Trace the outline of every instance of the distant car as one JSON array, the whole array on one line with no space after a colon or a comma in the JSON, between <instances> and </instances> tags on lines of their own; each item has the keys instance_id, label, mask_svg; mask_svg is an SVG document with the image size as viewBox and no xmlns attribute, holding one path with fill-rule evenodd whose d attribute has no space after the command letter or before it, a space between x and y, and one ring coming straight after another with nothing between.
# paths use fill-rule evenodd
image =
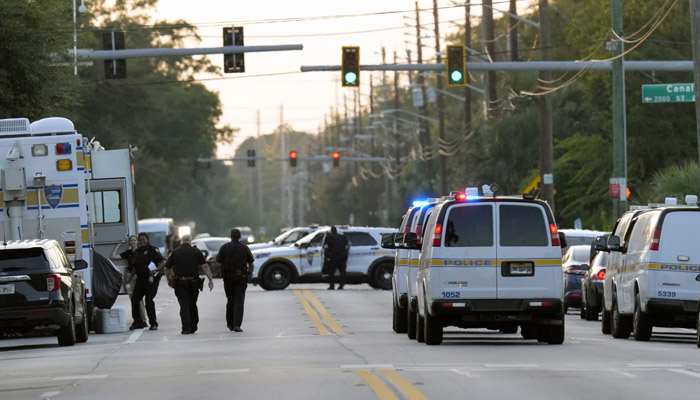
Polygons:
<instances>
[{"instance_id":1,"label":"distant car","mask_svg":"<svg viewBox=\"0 0 700 400\"><path fill-rule=\"evenodd\" d=\"M573 229L562 229L558 232L564 234L566 242L566 246L561 250L564 255L570 246L579 245L587 245L591 246L593 242L597 236L604 236L608 234L607 232L591 230Z\"/></svg>"},{"instance_id":2,"label":"distant car","mask_svg":"<svg viewBox=\"0 0 700 400\"><path fill-rule=\"evenodd\" d=\"M226 243L230 242L231 238L221 237L212 237L210 236L192 240L191 244L200 250L205 252L206 261L209 266L213 276L216 277L221 277L221 272L215 261L219 250Z\"/></svg>"},{"instance_id":3,"label":"distant car","mask_svg":"<svg viewBox=\"0 0 700 400\"><path fill-rule=\"evenodd\" d=\"M598 318L598 314L602 311L604 282L606 271L606 266L608 253L600 251L596 253L590 264L590 268L581 280L581 300L582 304L581 311L581 318L591 321L596 321Z\"/></svg>"},{"instance_id":4,"label":"distant car","mask_svg":"<svg viewBox=\"0 0 700 400\"><path fill-rule=\"evenodd\" d=\"M251 244L255 242L255 238L253 234L252 229L249 227L235 227L237 228L234 228L239 230L241 234L241 237L240 242L246 244Z\"/></svg>"},{"instance_id":5,"label":"distant car","mask_svg":"<svg viewBox=\"0 0 700 400\"><path fill-rule=\"evenodd\" d=\"M287 230L276 237L271 241L268 242L249 245L250 251L271 247L288 246L292 246L295 242L318 229L319 229L319 225L303 227L298 227Z\"/></svg>"},{"instance_id":6,"label":"distant car","mask_svg":"<svg viewBox=\"0 0 700 400\"><path fill-rule=\"evenodd\" d=\"M89 318L84 280L74 271L87 268L87 263L83 260L76 260L73 267L60 246L55 240L28 240L24 241L9 241L0 248L0 333L15 333L24 334L36 330L56 331L59 346L71 346L78 342L88 341L89 325Z\"/></svg>"},{"instance_id":7,"label":"distant car","mask_svg":"<svg viewBox=\"0 0 700 400\"><path fill-rule=\"evenodd\" d=\"M562 267L564 274L564 309L565 313L569 307L577 308L581 308L581 278L588 271L590 264L590 244L576 245L570 246L562 258Z\"/></svg>"}]
</instances>

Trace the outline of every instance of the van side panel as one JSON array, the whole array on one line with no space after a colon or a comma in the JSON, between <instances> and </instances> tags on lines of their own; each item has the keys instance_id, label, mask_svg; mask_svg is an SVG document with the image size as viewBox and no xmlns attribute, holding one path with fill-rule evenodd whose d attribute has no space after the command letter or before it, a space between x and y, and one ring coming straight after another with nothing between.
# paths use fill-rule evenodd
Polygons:
<instances>
[{"instance_id":1,"label":"van side panel","mask_svg":"<svg viewBox=\"0 0 700 400\"><path fill-rule=\"evenodd\" d=\"M642 214L633 221L632 231L629 237L626 255L622 256L621 267L619 272L618 287L618 302L620 313L629 314L634 312L636 297L636 291L635 287L639 287L642 297L648 292L649 284L654 281L648 275L649 248L654 228L658 219L658 213L654 212L652 213Z\"/></svg>"}]
</instances>

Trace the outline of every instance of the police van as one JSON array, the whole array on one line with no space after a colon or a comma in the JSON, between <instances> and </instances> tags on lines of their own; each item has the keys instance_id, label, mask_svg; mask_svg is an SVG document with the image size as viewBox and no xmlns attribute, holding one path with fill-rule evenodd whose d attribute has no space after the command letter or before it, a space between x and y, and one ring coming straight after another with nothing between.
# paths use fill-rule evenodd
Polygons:
<instances>
[{"instance_id":1,"label":"police van","mask_svg":"<svg viewBox=\"0 0 700 400\"><path fill-rule=\"evenodd\" d=\"M407 257L410 250L402 247L399 242L398 246L392 235L388 243L382 243L382 247L387 248L395 248L396 252L392 277L393 318L393 330L397 333L406 333L407 329L407 285L406 277L408 272L408 266ZM413 221L424 202L415 202L408 209L402 219L397 235L409 232Z\"/></svg>"},{"instance_id":2,"label":"police van","mask_svg":"<svg viewBox=\"0 0 700 400\"><path fill-rule=\"evenodd\" d=\"M483 187L480 194L477 188L467 188L464 200L448 200L436 205L425 226L421 245L417 245L415 233L405 234L408 247L421 248L416 286L417 298L416 336L418 340L430 345L440 344L443 339L443 328L449 326L464 328L478 327L513 332L520 326L522 337L558 345L564 342L563 279L559 235L550 207L533 195L506 197L496 196L497 185Z\"/></svg>"},{"instance_id":3,"label":"police van","mask_svg":"<svg viewBox=\"0 0 700 400\"><path fill-rule=\"evenodd\" d=\"M636 341L649 341L653 326L696 328L698 301L700 294L700 249L697 244L697 238L700 234L700 209L697 205L697 196L687 195L686 206L677 205L676 198L667 198L665 205L653 205L648 209L625 214L629 222L623 238L619 237L617 229L607 241L607 245L603 247L603 239L596 240L596 247L610 252L606 273L606 290L604 294L606 307L609 312L611 334L616 338L628 338L633 331Z\"/></svg>"},{"instance_id":4,"label":"police van","mask_svg":"<svg viewBox=\"0 0 700 400\"><path fill-rule=\"evenodd\" d=\"M323 242L325 237L330 231L330 227L323 227L296 242L290 247L269 248L251 251L255 259L254 265L253 282L259 282L261 287L267 290L283 290L292 282L321 282L325 280L322 274L324 255ZM378 228L337 226L338 233L343 234L351 244L347 262L347 282L367 282L373 287L387 290L391 289L391 279L395 255L395 250L381 248L382 234L395 233L397 229L389 228Z\"/></svg>"}]
</instances>

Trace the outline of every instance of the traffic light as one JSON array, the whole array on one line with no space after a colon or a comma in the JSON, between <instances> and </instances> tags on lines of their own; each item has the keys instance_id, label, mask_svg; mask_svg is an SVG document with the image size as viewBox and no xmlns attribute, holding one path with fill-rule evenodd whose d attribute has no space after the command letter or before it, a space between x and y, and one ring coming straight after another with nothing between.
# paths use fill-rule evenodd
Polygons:
<instances>
[{"instance_id":1,"label":"traffic light","mask_svg":"<svg viewBox=\"0 0 700 400\"><path fill-rule=\"evenodd\" d=\"M333 167L339 167L340 155L340 153L336 151L335 150L332 154L332 159Z\"/></svg>"},{"instance_id":2,"label":"traffic light","mask_svg":"<svg viewBox=\"0 0 700 400\"><path fill-rule=\"evenodd\" d=\"M359 46L343 46L342 49L341 82L343 87L359 87L360 70L359 51Z\"/></svg>"},{"instance_id":3,"label":"traffic light","mask_svg":"<svg viewBox=\"0 0 700 400\"><path fill-rule=\"evenodd\" d=\"M247 154L248 158L247 163L248 167L255 167L256 163L255 157L256 155L256 151L253 149L249 149L248 151L247 149Z\"/></svg>"},{"instance_id":4,"label":"traffic light","mask_svg":"<svg viewBox=\"0 0 700 400\"><path fill-rule=\"evenodd\" d=\"M297 165L297 161L298 155L297 151L293 150L289 152L289 156L290 166L292 167L296 167Z\"/></svg>"},{"instance_id":5,"label":"traffic light","mask_svg":"<svg viewBox=\"0 0 700 400\"><path fill-rule=\"evenodd\" d=\"M224 73L236 73L245 72L244 57L244 53L240 53L236 54L224 54ZM223 46L244 46L243 33L243 27L223 27Z\"/></svg>"},{"instance_id":6,"label":"traffic light","mask_svg":"<svg viewBox=\"0 0 700 400\"><path fill-rule=\"evenodd\" d=\"M112 59L104 61L105 71L105 79L122 79L126 78L126 59ZM103 50L125 50L125 36L124 32L103 32Z\"/></svg>"},{"instance_id":7,"label":"traffic light","mask_svg":"<svg viewBox=\"0 0 700 400\"><path fill-rule=\"evenodd\" d=\"M446 66L447 70L447 86L466 86L465 53L465 46L461 45L447 45L447 62Z\"/></svg>"}]
</instances>

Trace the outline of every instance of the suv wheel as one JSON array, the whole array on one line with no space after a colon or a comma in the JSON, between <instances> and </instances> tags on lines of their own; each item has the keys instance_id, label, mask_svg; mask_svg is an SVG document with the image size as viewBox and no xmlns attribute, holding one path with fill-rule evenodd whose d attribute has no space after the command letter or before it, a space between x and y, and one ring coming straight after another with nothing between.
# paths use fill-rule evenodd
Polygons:
<instances>
[{"instance_id":1,"label":"suv wheel","mask_svg":"<svg viewBox=\"0 0 700 400\"><path fill-rule=\"evenodd\" d=\"M612 308L611 323L611 331L613 338L619 338L626 339L630 337L631 331L631 327L629 322L629 318L620 314L616 298L613 298Z\"/></svg>"},{"instance_id":2,"label":"suv wheel","mask_svg":"<svg viewBox=\"0 0 700 400\"><path fill-rule=\"evenodd\" d=\"M649 341L651 337L652 331L652 325L651 320L649 315L641 311L640 296L637 292L635 303L635 310L633 316L633 325L634 337L636 341Z\"/></svg>"},{"instance_id":3,"label":"suv wheel","mask_svg":"<svg viewBox=\"0 0 700 400\"><path fill-rule=\"evenodd\" d=\"M76 328L76 342L83 343L88 341L89 331L88 320L89 320L87 307L86 302L84 296L82 301L83 311L83 315L81 321Z\"/></svg>"},{"instance_id":4,"label":"suv wheel","mask_svg":"<svg viewBox=\"0 0 700 400\"><path fill-rule=\"evenodd\" d=\"M392 263L384 262L376 266L371 272L370 285L375 288L379 289L388 290L392 290L392 281L393 265Z\"/></svg>"},{"instance_id":5,"label":"suv wheel","mask_svg":"<svg viewBox=\"0 0 700 400\"><path fill-rule=\"evenodd\" d=\"M71 304L69 311L70 314L68 323L64 326L60 328L57 333L58 342L60 346L73 346L76 342L76 334L74 312L72 305Z\"/></svg>"},{"instance_id":6,"label":"suv wheel","mask_svg":"<svg viewBox=\"0 0 700 400\"><path fill-rule=\"evenodd\" d=\"M610 311L605 310L604 306L602 312L602 321L601 330L603 334L610 334L611 332L611 315Z\"/></svg>"},{"instance_id":7,"label":"suv wheel","mask_svg":"<svg viewBox=\"0 0 700 400\"><path fill-rule=\"evenodd\" d=\"M292 273L289 268L285 265L281 264L274 264L265 269L262 281L266 290L283 290L289 285L291 281Z\"/></svg>"},{"instance_id":8,"label":"suv wheel","mask_svg":"<svg viewBox=\"0 0 700 400\"><path fill-rule=\"evenodd\" d=\"M593 307L589 305L587 305L585 309L585 319L588 321L597 321L598 317L599 311L597 307Z\"/></svg>"}]
</instances>

